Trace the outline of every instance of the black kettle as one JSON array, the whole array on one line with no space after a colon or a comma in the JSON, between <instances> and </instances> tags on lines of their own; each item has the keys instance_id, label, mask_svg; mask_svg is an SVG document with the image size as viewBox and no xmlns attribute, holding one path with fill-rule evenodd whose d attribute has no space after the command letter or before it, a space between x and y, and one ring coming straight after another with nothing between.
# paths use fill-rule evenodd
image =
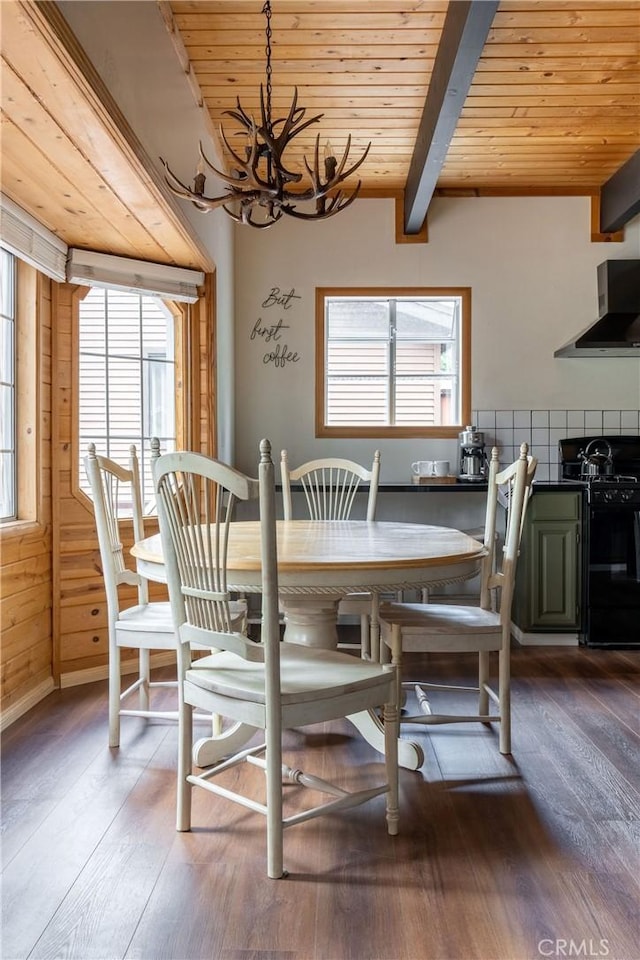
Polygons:
<instances>
[{"instance_id":1,"label":"black kettle","mask_svg":"<svg viewBox=\"0 0 640 960\"><path fill-rule=\"evenodd\" d=\"M581 461L581 476L586 477L611 476L613 473L613 464L611 444L604 438L597 438L590 441L585 448L579 452L578 456Z\"/></svg>"}]
</instances>

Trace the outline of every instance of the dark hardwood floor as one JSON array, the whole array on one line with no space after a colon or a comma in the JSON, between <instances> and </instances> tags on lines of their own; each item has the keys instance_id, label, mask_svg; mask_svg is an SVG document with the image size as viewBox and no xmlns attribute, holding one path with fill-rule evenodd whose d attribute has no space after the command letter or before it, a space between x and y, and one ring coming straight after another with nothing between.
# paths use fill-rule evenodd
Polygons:
<instances>
[{"instance_id":1,"label":"dark hardwood floor","mask_svg":"<svg viewBox=\"0 0 640 960\"><path fill-rule=\"evenodd\" d=\"M401 771L401 835L386 836L383 798L354 810L294 827L285 834L285 862L291 875L281 882L266 879L263 818L196 790L192 833L179 835L174 828L176 727L172 724L125 719L120 750L108 750L105 682L57 691L5 731L2 748L3 960L42 958L173 960L531 960L562 957L638 960L640 951L640 653L537 647L513 651L513 756L501 757L494 732L470 725L408 730L404 734L420 741L427 757L420 772ZM287 733L293 763L326 774L345 763L348 781L378 773L379 757L346 722ZM432 674L464 681L473 677L473 659L458 664L439 656L428 663ZM412 677L424 675L424 663L406 666ZM253 776L260 774L242 769L230 777Z\"/></svg>"}]
</instances>

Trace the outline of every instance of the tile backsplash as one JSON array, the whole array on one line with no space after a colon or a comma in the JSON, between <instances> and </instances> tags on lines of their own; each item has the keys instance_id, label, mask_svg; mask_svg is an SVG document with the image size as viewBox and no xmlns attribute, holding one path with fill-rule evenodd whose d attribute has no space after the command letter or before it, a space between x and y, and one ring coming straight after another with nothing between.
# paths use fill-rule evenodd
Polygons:
<instances>
[{"instance_id":1,"label":"tile backsplash","mask_svg":"<svg viewBox=\"0 0 640 960\"><path fill-rule=\"evenodd\" d=\"M605 434L610 435L621 434L640 435L640 411L631 409L623 410L473 410L473 424L485 434L485 443L488 454L492 446L498 445L501 465L506 465L517 457L520 443L527 442L539 462L536 474L538 480L555 480L558 476L558 441L567 437Z\"/></svg>"}]
</instances>

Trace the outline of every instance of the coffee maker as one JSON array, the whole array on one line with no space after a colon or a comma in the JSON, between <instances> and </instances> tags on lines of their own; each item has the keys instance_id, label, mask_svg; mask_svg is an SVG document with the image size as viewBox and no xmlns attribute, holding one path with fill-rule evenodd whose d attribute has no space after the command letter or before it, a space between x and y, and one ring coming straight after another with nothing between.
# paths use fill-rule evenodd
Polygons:
<instances>
[{"instance_id":1,"label":"coffee maker","mask_svg":"<svg viewBox=\"0 0 640 960\"><path fill-rule=\"evenodd\" d=\"M459 480L482 482L487 476L487 461L485 453L484 434L476 429L474 425L469 425L459 434L460 452Z\"/></svg>"}]
</instances>

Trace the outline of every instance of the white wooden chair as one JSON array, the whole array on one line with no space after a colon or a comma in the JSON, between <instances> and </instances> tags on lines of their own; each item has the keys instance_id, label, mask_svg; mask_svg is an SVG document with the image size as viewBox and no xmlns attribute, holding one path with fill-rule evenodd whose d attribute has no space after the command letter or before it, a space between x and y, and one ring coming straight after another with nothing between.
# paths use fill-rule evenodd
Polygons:
<instances>
[{"instance_id":1,"label":"white wooden chair","mask_svg":"<svg viewBox=\"0 0 640 960\"><path fill-rule=\"evenodd\" d=\"M380 451L375 451L371 470L351 460L338 458L325 458L309 461L294 469L289 467L287 450L281 450L281 478L283 498L283 514L285 520L293 519L291 483L300 483L303 489L309 518L313 520L346 520L350 518L356 495L362 482L369 482L369 489L367 503L366 520L371 521L375 519L380 469ZM370 629L372 594L361 592L348 595L339 602L339 615L357 615L360 619L360 650L363 659L371 656ZM340 647L350 647L348 643Z\"/></svg>"},{"instance_id":2,"label":"white wooden chair","mask_svg":"<svg viewBox=\"0 0 640 960\"><path fill-rule=\"evenodd\" d=\"M463 687L440 684L408 683L401 685L414 687L422 713L415 716L402 716L402 723L435 724L475 721L500 724L499 748L502 753L511 753L510 718L510 656L511 610L517 561L526 508L537 463L535 458L528 456L528 444L522 443L519 459L502 471L498 470L498 450L493 448L490 464L484 542L488 550L482 564L479 605L384 603L380 607L381 648L390 647L392 661L397 667L400 684L403 652L420 653L479 653L478 687ZM479 695L478 712L466 715L433 713L424 687L432 689L476 691ZM496 526L497 508L501 489L508 498L506 535L502 552L497 549ZM490 654L493 650L498 653L498 691L490 683ZM497 704L498 713L490 713L489 700ZM500 595L497 603L491 603L496 592Z\"/></svg>"},{"instance_id":3,"label":"white wooden chair","mask_svg":"<svg viewBox=\"0 0 640 960\"><path fill-rule=\"evenodd\" d=\"M180 638L179 671L182 683L178 771L177 830L190 830L192 786L198 786L266 816L268 877L283 877L283 829L314 817L357 805L381 794L387 794L386 815L390 835L398 832L397 714L395 668L367 662L347 654L279 641L278 592L274 469L268 440L260 444L259 480L251 479L227 465L194 452L162 455L154 466L163 547L171 601ZM283 765L282 736L284 729L342 718L361 710L384 708L386 777L382 784L352 792L298 770ZM263 612L260 643L252 641L231 621L227 585L226 552L233 525L230 521L234 503L260 497ZM265 732L265 743L244 749L211 767L192 774L192 708L196 706ZM218 781L219 774L245 761L266 772L266 801L241 792L241 777L227 785ZM331 799L309 809L285 815L283 808L283 779L327 793ZM189 644L196 640L217 649L216 653L191 663Z\"/></svg>"},{"instance_id":4,"label":"white wooden chair","mask_svg":"<svg viewBox=\"0 0 640 960\"><path fill-rule=\"evenodd\" d=\"M108 633L108 687L109 747L118 747L120 738L120 716L133 716L178 721L178 710L154 710L149 702L152 688L177 688L177 681L150 681L150 650L172 650L177 654L177 641L169 602L149 602L147 580L126 566L121 534L122 522L132 523L133 543L144 537L143 515L136 448L131 445L128 469L105 456L97 455L95 444L90 442L84 464L91 489L107 603ZM138 667L134 680L122 690L121 669L121 648L137 649L138 653ZM121 606L120 590L124 586L135 587L137 603L127 607ZM138 708L123 706L136 691L138 695ZM152 457L158 456L159 446L156 441ZM246 604L242 609L246 615Z\"/></svg>"}]
</instances>

